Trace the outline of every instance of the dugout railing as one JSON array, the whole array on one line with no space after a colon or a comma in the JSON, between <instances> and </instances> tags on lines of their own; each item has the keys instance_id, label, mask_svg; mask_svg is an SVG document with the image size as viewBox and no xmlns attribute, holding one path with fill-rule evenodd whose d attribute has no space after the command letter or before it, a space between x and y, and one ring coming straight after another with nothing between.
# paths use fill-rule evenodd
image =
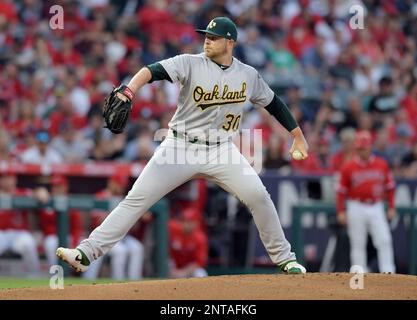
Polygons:
<instances>
[{"instance_id":1,"label":"dugout railing","mask_svg":"<svg viewBox=\"0 0 417 320\"><path fill-rule=\"evenodd\" d=\"M300 263L304 263L304 234L302 224L302 216L307 213L316 214L326 214L328 217L336 214L335 204L322 202L315 202L313 203L294 205L292 207L292 245ZM407 235L409 244L409 260L408 273L412 275L417 275L417 232L416 227L417 207L396 207L397 214L403 216L409 216L410 221Z\"/></svg>"},{"instance_id":2,"label":"dugout railing","mask_svg":"<svg viewBox=\"0 0 417 320\"><path fill-rule=\"evenodd\" d=\"M67 236L69 232L69 209L77 209L85 211L90 211L94 209L109 210L115 207L115 200L99 200L92 196L86 195L73 195L66 197L53 197L46 205L40 205L36 199L29 197L2 195L0 197L0 209L29 209L34 210L46 206L54 208L57 212L57 226L59 242L59 246L67 247ZM155 245L154 249L153 258L156 278L164 278L168 277L168 232L167 227L169 215L167 200L162 199L148 210L156 216L153 225L153 232ZM64 273L68 275L68 268L66 264L61 261L58 262L64 267Z\"/></svg>"}]
</instances>

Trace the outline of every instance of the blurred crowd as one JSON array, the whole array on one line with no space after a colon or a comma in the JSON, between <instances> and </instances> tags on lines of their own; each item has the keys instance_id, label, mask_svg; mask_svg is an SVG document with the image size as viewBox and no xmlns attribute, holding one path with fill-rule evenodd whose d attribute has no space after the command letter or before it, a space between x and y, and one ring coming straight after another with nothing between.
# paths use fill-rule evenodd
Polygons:
<instances>
[{"instance_id":1,"label":"blurred crowd","mask_svg":"<svg viewBox=\"0 0 417 320\"><path fill-rule=\"evenodd\" d=\"M69 179L65 176L57 174L44 178L44 183L34 188L23 188L18 186L16 173L6 172L0 176L0 196L3 202L8 196L33 198L38 208L0 208L0 275L15 275L33 277L41 277L48 273L50 267L59 263L55 251L59 246L58 225L59 213L51 200L69 196ZM209 247L206 223L203 214L206 199L199 197L206 192L200 192L192 199L184 196L188 191L180 188L171 203L167 225L168 237L168 276L174 278L201 277L207 276L208 251ZM92 262L86 272L82 274L83 278L93 280L103 276L119 280L139 280L143 277L155 277L158 269L154 255L155 239L153 223L155 218L150 210L132 227L122 240L117 243L106 255ZM87 212L71 207L68 211L68 236L66 240L69 247L75 247L103 222L110 211L97 208ZM95 200L108 201L110 209L120 202L130 187L129 176L115 172L107 181L105 188L92 195ZM194 191L205 187L202 180L195 180ZM22 262L20 265L13 264L14 258L21 258Z\"/></svg>"},{"instance_id":2,"label":"blurred crowd","mask_svg":"<svg viewBox=\"0 0 417 320\"><path fill-rule=\"evenodd\" d=\"M205 27L213 16L228 15L237 23L239 35L235 55L238 59L255 67L270 85L288 104L303 129L311 147L309 159L298 164L290 163L288 155L288 134L272 117L248 104L242 128L263 129L264 165L265 169L288 169L310 174L332 172L340 163L340 154L349 155L354 129L370 129L373 135L375 152L386 158L397 176L412 177L417 176L417 74L416 70L417 4L411 0L347 0L188 0L95 0L73 1L8 0L0 2L0 160L22 161L28 163L50 163L98 161L147 161L159 143L153 139L156 129L165 128L175 109L179 87L166 81L154 83L143 88L135 98L131 122L125 134L112 135L102 127L101 108L104 98L115 84L126 83L142 66L177 54L202 52L202 38L193 29ZM363 29L353 29L349 23L354 13L349 10L354 5L362 6L364 15ZM52 29L50 22L56 12L49 9L54 5L61 5L64 10L63 29Z\"/></svg>"},{"instance_id":3,"label":"blurred crowd","mask_svg":"<svg viewBox=\"0 0 417 320\"><path fill-rule=\"evenodd\" d=\"M105 96L118 84L127 82L142 66L182 53L198 53L202 51L203 38L195 32L195 28L203 29L214 16L230 16L238 25L238 41L234 57L256 68L275 92L284 99L301 126L310 145L309 158L303 161L291 161L288 152L291 141L287 132L264 110L257 110L248 102L241 129L262 129L263 153L263 168L283 173L316 174L332 174L354 154L354 138L356 130L369 130L372 134L374 152L386 159L397 177L417 178L417 3L412 0L80 0L5 0L0 2L0 163L4 161L44 164L101 161L132 162L149 160L159 142L153 138L156 130L167 127L176 107L179 87L167 81L155 82L144 87L135 97L130 123L123 134L113 135L103 127L101 109ZM174 240L170 255L179 259L177 265L171 260L172 276L182 277L194 274L205 275L204 267L207 262L207 239L194 226L182 225L183 216L202 217L204 199L199 199L192 205L171 208L180 218L170 223ZM63 30L50 23L57 12L49 9L55 5L61 5L64 13ZM362 18L349 9L356 5L364 9L363 29L354 29L350 21ZM21 245L15 248L18 253L33 250L34 242L23 232ZM56 242L55 238L44 245L52 264ZM195 259L189 261L180 254L185 251L205 252L204 256L191 254ZM125 247L142 252L142 243L136 242ZM185 239L190 239L198 247L188 248ZM114 256L127 255L127 249L115 252ZM137 271L124 277L138 278ZM199 197L207 197L207 190L199 193ZM39 264L34 257L29 263ZM25 224L21 229L29 230Z\"/></svg>"}]
</instances>

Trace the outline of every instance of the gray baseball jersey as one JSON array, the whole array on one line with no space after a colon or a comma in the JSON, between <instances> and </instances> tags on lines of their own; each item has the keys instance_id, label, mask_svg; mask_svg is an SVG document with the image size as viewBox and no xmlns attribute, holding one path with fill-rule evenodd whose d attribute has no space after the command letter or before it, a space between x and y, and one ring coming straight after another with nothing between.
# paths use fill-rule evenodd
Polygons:
<instances>
[{"instance_id":1,"label":"gray baseball jersey","mask_svg":"<svg viewBox=\"0 0 417 320\"><path fill-rule=\"evenodd\" d=\"M124 200L113 210L100 226L95 229L87 239L81 242L78 248L84 252L91 261L103 255L125 236L134 223L159 199L185 182L198 176L202 176L216 183L242 201L252 213L261 238L273 262L278 264L295 259L295 254L291 251L291 247L284 234L274 205L268 192L257 174L232 141L224 141L224 143L204 144L193 143L186 139L176 139L174 135L164 140L149 161ZM256 106L265 107L272 101L274 94L255 69L242 63L234 58L230 67L224 70L203 54L195 55L180 55L160 62L172 80L180 83L181 87L177 110L169 124L170 128L189 137L194 141L196 137L202 140L214 142L226 140L238 130L244 104L249 101ZM173 149L179 152L171 158L172 162L164 161ZM237 159L237 162L221 160L224 155L231 155L229 159ZM194 157L196 150L199 158L205 161L188 161ZM182 163L179 159L183 151L186 161ZM216 135L212 137L214 130Z\"/></svg>"},{"instance_id":2,"label":"gray baseball jersey","mask_svg":"<svg viewBox=\"0 0 417 320\"><path fill-rule=\"evenodd\" d=\"M256 106L265 107L272 101L274 94L273 92L254 68L241 62L235 58L229 68L223 70L214 62L201 53L193 55L189 54L179 55L159 62L174 82L179 82L181 86L180 91L177 110L169 124L170 128L186 134L191 137L197 137L203 140L217 140L217 137L213 137L213 129L217 131L221 141L226 139L238 130L242 115L244 104L249 101Z\"/></svg>"}]
</instances>

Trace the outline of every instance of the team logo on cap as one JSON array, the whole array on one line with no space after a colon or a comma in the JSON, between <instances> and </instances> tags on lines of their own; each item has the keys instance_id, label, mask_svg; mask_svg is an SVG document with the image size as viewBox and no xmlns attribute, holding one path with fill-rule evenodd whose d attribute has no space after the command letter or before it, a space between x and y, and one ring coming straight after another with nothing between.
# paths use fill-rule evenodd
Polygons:
<instances>
[{"instance_id":1,"label":"team logo on cap","mask_svg":"<svg viewBox=\"0 0 417 320\"><path fill-rule=\"evenodd\" d=\"M216 22L213 21L213 20L209 23L208 28L210 29L214 28L216 26Z\"/></svg>"}]
</instances>

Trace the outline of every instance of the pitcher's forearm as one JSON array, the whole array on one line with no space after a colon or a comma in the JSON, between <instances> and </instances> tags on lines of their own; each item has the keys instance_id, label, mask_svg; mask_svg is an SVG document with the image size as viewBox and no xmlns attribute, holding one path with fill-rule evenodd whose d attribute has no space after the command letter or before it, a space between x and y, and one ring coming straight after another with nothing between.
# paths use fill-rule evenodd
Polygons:
<instances>
[{"instance_id":1,"label":"pitcher's forearm","mask_svg":"<svg viewBox=\"0 0 417 320\"><path fill-rule=\"evenodd\" d=\"M152 77L152 75L150 71L147 67L143 67L138 71L130 81L128 85L128 86L132 91L136 95L137 91L150 81Z\"/></svg>"},{"instance_id":2,"label":"pitcher's forearm","mask_svg":"<svg viewBox=\"0 0 417 320\"><path fill-rule=\"evenodd\" d=\"M299 126L298 126L295 128L291 131L290 130L291 135L295 138L297 137L301 138L305 138L304 137L303 133Z\"/></svg>"},{"instance_id":3,"label":"pitcher's forearm","mask_svg":"<svg viewBox=\"0 0 417 320\"><path fill-rule=\"evenodd\" d=\"M294 130L294 129L298 127L297 121L296 121L288 107L282 99L280 98L275 94L270 104L265 107L265 108L270 114L274 116L279 123L290 132Z\"/></svg>"}]
</instances>

